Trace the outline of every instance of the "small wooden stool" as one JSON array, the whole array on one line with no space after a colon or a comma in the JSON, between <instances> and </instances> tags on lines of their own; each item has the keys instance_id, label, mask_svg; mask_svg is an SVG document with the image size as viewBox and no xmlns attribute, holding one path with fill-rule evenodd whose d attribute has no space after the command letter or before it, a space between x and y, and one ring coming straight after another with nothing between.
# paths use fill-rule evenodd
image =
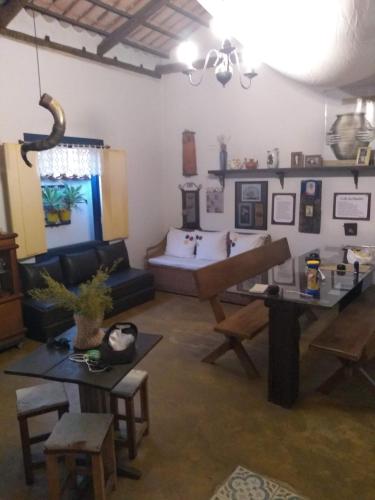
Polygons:
<instances>
[{"instance_id":1,"label":"small wooden stool","mask_svg":"<svg viewBox=\"0 0 375 500\"><path fill-rule=\"evenodd\" d=\"M65 413L57 423L53 431L45 444L45 450L47 465L49 500L57 500L61 498L62 489L60 483L58 457L64 457L69 474L82 473L83 466L76 466L76 455L81 454L89 455L91 459L91 473L95 500L105 500L107 491L116 489L116 461L114 444L113 421L113 416L109 414L91 413Z\"/></svg>"},{"instance_id":2,"label":"small wooden stool","mask_svg":"<svg viewBox=\"0 0 375 500\"><path fill-rule=\"evenodd\" d=\"M50 433L46 433L30 437L28 423L28 418L48 413L57 410L59 419L69 408L69 402L63 384L56 382L51 383L41 384L36 386L24 388L16 390L16 394L17 416L19 424L22 448L26 483L31 485L34 481L33 468L39 466L41 462L33 462L31 452L31 445L45 440L49 437Z\"/></svg>"},{"instance_id":3,"label":"small wooden stool","mask_svg":"<svg viewBox=\"0 0 375 500\"><path fill-rule=\"evenodd\" d=\"M116 441L119 445L128 447L128 451L129 459L134 459L137 454L137 449L143 436L149 434L149 419L148 398L147 383L148 375L146 371L132 369L112 390L110 396L110 401L111 411L114 416L114 420L115 430L120 431L119 421L123 419L126 423L126 437L116 437ZM140 417L136 417L135 413L134 402L135 396L139 390L140 396ZM125 414L120 414L118 406L119 400L124 400L125 406Z\"/></svg>"}]
</instances>

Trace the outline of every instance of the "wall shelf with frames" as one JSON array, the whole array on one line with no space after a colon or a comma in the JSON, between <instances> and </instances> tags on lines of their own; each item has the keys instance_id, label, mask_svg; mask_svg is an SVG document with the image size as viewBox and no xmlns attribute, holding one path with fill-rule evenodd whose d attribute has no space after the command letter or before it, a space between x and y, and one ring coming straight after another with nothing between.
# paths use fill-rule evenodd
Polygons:
<instances>
[{"instance_id":1,"label":"wall shelf with frames","mask_svg":"<svg viewBox=\"0 0 375 500\"><path fill-rule=\"evenodd\" d=\"M358 183L359 177L375 176L375 166L337 166L294 168L268 168L246 169L209 170L207 174L217 176L223 188L225 183L225 178L256 178L279 178L280 183L282 190L284 187L284 182L286 177L292 178L329 177L353 177L355 188L358 189Z\"/></svg>"}]
</instances>

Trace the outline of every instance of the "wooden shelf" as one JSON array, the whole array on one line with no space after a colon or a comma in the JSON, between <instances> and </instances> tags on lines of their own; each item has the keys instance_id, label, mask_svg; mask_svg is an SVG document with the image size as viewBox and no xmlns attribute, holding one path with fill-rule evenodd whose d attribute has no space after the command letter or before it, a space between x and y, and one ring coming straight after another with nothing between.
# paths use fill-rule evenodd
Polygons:
<instances>
[{"instance_id":1,"label":"wooden shelf","mask_svg":"<svg viewBox=\"0 0 375 500\"><path fill-rule=\"evenodd\" d=\"M295 178L306 178L310 177L314 178L325 177L353 177L354 183L357 190L358 188L358 180L360 176L375 176L375 166L338 166L295 168L275 168L241 169L213 170L209 170L208 174L217 176L224 187L225 178L279 178L281 187L284 188L284 181L286 177Z\"/></svg>"}]
</instances>

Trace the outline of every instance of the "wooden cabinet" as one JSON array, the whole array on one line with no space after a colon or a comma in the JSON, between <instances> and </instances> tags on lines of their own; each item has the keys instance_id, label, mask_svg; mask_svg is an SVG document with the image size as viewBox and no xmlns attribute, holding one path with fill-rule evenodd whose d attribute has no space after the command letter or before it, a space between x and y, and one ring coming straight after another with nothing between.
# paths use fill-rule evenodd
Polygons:
<instances>
[{"instance_id":1,"label":"wooden cabinet","mask_svg":"<svg viewBox=\"0 0 375 500\"><path fill-rule=\"evenodd\" d=\"M25 330L22 319L21 298L22 296L20 288L20 284L16 254L17 245L15 241L16 234L10 234L0 233L0 350L18 344L24 337Z\"/></svg>"}]
</instances>

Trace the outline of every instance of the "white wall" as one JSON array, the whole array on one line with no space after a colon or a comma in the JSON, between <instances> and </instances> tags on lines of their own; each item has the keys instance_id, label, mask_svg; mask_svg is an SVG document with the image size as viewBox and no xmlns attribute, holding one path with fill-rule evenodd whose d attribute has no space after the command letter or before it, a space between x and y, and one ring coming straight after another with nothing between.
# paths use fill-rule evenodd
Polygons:
<instances>
[{"instance_id":1,"label":"white wall","mask_svg":"<svg viewBox=\"0 0 375 500\"><path fill-rule=\"evenodd\" d=\"M49 93L61 103L65 111L67 119L66 135L102 139L113 148L127 149L128 155L129 202L129 236L127 243L132 265L142 266L145 248L159 239L161 232L161 198L159 190L160 176L161 141L160 119L161 113L161 85L159 80L108 67L41 49L40 58L42 81L42 91ZM24 132L45 134L50 132L52 124L50 113L38 106L39 97L34 47L0 37L0 142L16 142L23 137ZM78 44L80 36L86 36L70 28L64 30L63 35ZM4 205L0 188L0 227L6 228ZM24 16L16 22L29 26L31 19ZM38 19L39 35L44 36L42 17ZM62 30L55 22L49 26L48 32Z\"/></svg>"},{"instance_id":2,"label":"white wall","mask_svg":"<svg viewBox=\"0 0 375 500\"><path fill-rule=\"evenodd\" d=\"M266 167L266 150L276 147L280 147L280 166L289 167L291 151L302 151L306 154L324 154L325 159L333 159L332 154L325 145L325 95L292 81L263 65L250 90L243 90L235 77L224 89L216 80L211 69L200 87L192 87L184 75L171 75L164 78L163 117L164 130L163 145L163 196L164 230L170 225L180 226L182 221L181 210L181 195L177 185L192 181L203 186L200 199L201 207L201 226L205 229L234 229L234 182L247 179L226 179L223 214L206 213L206 186L218 186L217 178L209 178L207 171L211 169L219 169L219 147L216 136L223 134L231 137L228 146L228 158L257 158L261 167ZM343 221L333 220L333 192L355 192L352 178L323 178L322 197L322 222L320 235L298 233L300 179L286 179L284 192L297 192L296 225L289 227L270 224L272 192L282 192L278 179L269 180L268 230L274 239L287 235L293 254L299 254L321 245L349 243L375 243L374 222L358 221L358 238L344 236ZM198 169L198 176L187 178L182 177L182 133L184 129L195 131ZM364 178L359 180L359 191L372 192L372 217L375 217L375 183L373 178Z\"/></svg>"}]
</instances>

